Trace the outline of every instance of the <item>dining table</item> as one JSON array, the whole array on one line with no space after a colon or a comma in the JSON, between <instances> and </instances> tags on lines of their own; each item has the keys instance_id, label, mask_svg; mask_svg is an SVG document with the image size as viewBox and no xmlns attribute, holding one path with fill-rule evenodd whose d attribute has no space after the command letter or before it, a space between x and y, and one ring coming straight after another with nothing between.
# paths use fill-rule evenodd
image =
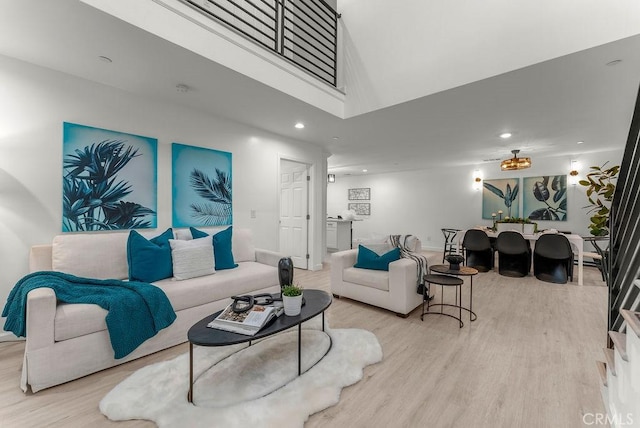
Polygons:
<instances>
[{"instance_id":1,"label":"dining table","mask_svg":"<svg viewBox=\"0 0 640 428\"><path fill-rule=\"evenodd\" d=\"M581 235L574 234L563 234L568 240L571 245L574 252L578 257L578 261L577 265L578 269L578 284L583 286L583 272L584 250L584 241ZM538 238L544 234L551 233L562 233L552 230L548 230L532 234L522 234L524 238L531 242L533 252L535 244ZM458 231L454 239L457 243L457 252L461 253L463 239L467 229ZM494 229L483 227L476 227L475 229L481 230L485 232L489 238L497 238L499 232L492 230Z\"/></svg>"}]
</instances>

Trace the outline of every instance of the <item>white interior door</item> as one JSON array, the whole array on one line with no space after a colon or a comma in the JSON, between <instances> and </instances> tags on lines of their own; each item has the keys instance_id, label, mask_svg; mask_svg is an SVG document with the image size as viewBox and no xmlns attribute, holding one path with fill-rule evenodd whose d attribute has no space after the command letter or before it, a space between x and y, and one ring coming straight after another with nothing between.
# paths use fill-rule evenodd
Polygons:
<instances>
[{"instance_id":1,"label":"white interior door","mask_svg":"<svg viewBox=\"0 0 640 428\"><path fill-rule=\"evenodd\" d=\"M297 268L308 269L308 170L308 166L304 164L282 160L280 176L280 228L279 232L280 246L280 252L290 257Z\"/></svg>"}]
</instances>

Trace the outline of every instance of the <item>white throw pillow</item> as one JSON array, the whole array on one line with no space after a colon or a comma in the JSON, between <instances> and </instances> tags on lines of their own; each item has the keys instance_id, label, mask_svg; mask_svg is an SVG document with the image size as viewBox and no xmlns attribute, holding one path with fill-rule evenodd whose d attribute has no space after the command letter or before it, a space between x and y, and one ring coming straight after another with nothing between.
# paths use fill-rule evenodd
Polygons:
<instances>
[{"instance_id":1,"label":"white throw pillow","mask_svg":"<svg viewBox=\"0 0 640 428\"><path fill-rule=\"evenodd\" d=\"M215 273L214 264L214 255L212 241L212 235L207 237L185 241L186 240L169 240L172 251L173 275L176 280L181 280L208 275Z\"/></svg>"}]
</instances>

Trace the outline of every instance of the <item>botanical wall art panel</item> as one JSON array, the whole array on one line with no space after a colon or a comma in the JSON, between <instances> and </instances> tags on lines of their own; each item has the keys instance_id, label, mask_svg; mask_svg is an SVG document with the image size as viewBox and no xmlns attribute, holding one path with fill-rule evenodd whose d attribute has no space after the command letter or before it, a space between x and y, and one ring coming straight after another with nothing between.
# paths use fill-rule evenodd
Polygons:
<instances>
[{"instance_id":1,"label":"botanical wall art panel","mask_svg":"<svg viewBox=\"0 0 640 428\"><path fill-rule=\"evenodd\" d=\"M144 228L157 228L157 139L65 122L63 126L63 203L62 232L70 232Z\"/></svg>"},{"instance_id":2,"label":"botanical wall art panel","mask_svg":"<svg viewBox=\"0 0 640 428\"><path fill-rule=\"evenodd\" d=\"M524 216L534 220L544 220L567 221L567 182L566 175L557 175L555 176L550 176L528 177L523 179L523 200Z\"/></svg>"},{"instance_id":3,"label":"botanical wall art panel","mask_svg":"<svg viewBox=\"0 0 640 428\"><path fill-rule=\"evenodd\" d=\"M358 215L371 215L370 208L370 203L349 203L348 206L348 210L352 210L353 211Z\"/></svg>"},{"instance_id":4,"label":"botanical wall art panel","mask_svg":"<svg viewBox=\"0 0 640 428\"><path fill-rule=\"evenodd\" d=\"M172 155L173 211L172 215L174 227L232 225L232 154L228 152L173 143L172 148Z\"/></svg>"},{"instance_id":5,"label":"botanical wall art panel","mask_svg":"<svg viewBox=\"0 0 640 428\"><path fill-rule=\"evenodd\" d=\"M370 188L351 188L353 189L348 189L348 199L351 200L370 200Z\"/></svg>"},{"instance_id":6,"label":"botanical wall art panel","mask_svg":"<svg viewBox=\"0 0 640 428\"><path fill-rule=\"evenodd\" d=\"M482 219L492 219L492 214L502 211L502 220L506 217L519 217L519 178L512 178L508 179L489 179L483 181L482 208Z\"/></svg>"}]
</instances>

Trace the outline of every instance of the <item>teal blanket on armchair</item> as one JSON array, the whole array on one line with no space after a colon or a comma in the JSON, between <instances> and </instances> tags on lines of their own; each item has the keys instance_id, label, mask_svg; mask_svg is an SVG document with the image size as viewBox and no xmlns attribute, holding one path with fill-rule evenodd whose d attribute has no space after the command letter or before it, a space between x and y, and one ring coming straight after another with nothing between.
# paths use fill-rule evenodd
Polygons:
<instances>
[{"instance_id":1,"label":"teal blanket on armchair","mask_svg":"<svg viewBox=\"0 0 640 428\"><path fill-rule=\"evenodd\" d=\"M54 290L57 300L66 303L81 303L96 304L108 311L106 322L116 360L122 358L135 350L138 346L164 328L169 326L176 319L176 315L168 299L162 290L151 284L140 282L109 279L105 280L78 277L60 272L44 271L29 274L20 280L9 294L2 316L7 318L3 330L10 331L19 336L26 336L26 310L27 294L33 289L46 287Z\"/></svg>"}]
</instances>

